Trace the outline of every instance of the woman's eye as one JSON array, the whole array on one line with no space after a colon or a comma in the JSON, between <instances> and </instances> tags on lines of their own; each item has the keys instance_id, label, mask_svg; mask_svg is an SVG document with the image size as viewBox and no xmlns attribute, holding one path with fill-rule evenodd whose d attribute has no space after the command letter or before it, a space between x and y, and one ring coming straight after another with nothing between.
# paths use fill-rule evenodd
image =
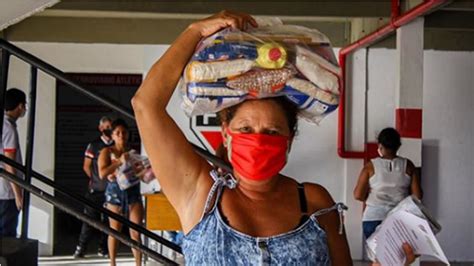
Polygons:
<instances>
[{"instance_id":1,"label":"woman's eye","mask_svg":"<svg viewBox=\"0 0 474 266\"><path fill-rule=\"evenodd\" d=\"M241 127L240 129L239 127L239 132L244 133L250 133L251 132L251 128L249 127Z\"/></svg>"},{"instance_id":2,"label":"woman's eye","mask_svg":"<svg viewBox=\"0 0 474 266\"><path fill-rule=\"evenodd\" d=\"M269 135L277 135L280 133L276 130L267 130L266 134Z\"/></svg>"}]
</instances>

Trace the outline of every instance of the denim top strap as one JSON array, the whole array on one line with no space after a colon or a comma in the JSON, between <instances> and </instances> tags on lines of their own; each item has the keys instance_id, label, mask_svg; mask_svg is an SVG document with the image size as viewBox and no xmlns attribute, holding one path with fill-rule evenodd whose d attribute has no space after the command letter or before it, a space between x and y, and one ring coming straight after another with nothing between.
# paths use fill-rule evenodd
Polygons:
<instances>
[{"instance_id":1,"label":"denim top strap","mask_svg":"<svg viewBox=\"0 0 474 266\"><path fill-rule=\"evenodd\" d=\"M208 194L201 220L203 219L207 212L213 212L218 205L223 189L226 187L233 189L237 186L238 182L236 178L230 173L220 174L215 170L210 170L210 176L214 179L214 183L210 190L209 194ZM213 207L211 206L214 194L216 194Z\"/></svg>"},{"instance_id":2,"label":"denim top strap","mask_svg":"<svg viewBox=\"0 0 474 266\"><path fill-rule=\"evenodd\" d=\"M222 192L225 187L232 189L236 187L237 181L231 174L220 175L215 171L211 171L211 176L215 181L209 193L205 206L202 218L198 224L185 236L182 247L187 265L268 265L272 264L283 265L330 265L330 259L326 233L319 225L317 217L334 210L338 210L342 222L342 212L346 208L341 202L329 208L319 210L311 215L309 219L297 228L285 233L268 237L253 237L237 230L225 223L217 207L221 198ZM342 234L342 223L340 230Z\"/></svg>"}]
</instances>

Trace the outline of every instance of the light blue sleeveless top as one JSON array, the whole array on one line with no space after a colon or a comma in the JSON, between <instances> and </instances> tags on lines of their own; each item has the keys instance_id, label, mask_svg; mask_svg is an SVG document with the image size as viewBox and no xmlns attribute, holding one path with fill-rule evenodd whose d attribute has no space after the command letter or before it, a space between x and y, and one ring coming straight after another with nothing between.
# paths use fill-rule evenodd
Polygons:
<instances>
[{"instance_id":1,"label":"light blue sleeveless top","mask_svg":"<svg viewBox=\"0 0 474 266\"><path fill-rule=\"evenodd\" d=\"M201 221L185 236L182 247L185 258L186 265L301 265L330 265L330 258L325 231L318 225L317 216L337 209L342 220L342 212L345 206L339 203L330 208L320 210L314 213L302 224L297 228L289 232L269 237L254 237L235 230L226 223L220 213L218 206L224 187L235 188L238 182L230 175L220 176L214 171L210 172L215 182L209 193ZM210 205L216 191L217 195L213 205ZM342 224L341 220L340 234L342 232Z\"/></svg>"}]
</instances>

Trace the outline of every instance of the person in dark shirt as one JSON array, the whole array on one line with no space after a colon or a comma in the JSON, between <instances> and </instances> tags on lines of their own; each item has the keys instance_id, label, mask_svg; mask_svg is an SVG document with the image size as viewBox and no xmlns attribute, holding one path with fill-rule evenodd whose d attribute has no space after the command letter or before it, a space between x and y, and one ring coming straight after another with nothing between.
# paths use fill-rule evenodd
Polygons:
<instances>
[{"instance_id":1,"label":"person in dark shirt","mask_svg":"<svg viewBox=\"0 0 474 266\"><path fill-rule=\"evenodd\" d=\"M104 147L108 147L112 145L113 141L111 137L111 119L105 116L100 119L98 128L101 133L100 137L88 144L84 157L83 168L84 171L89 178L88 190L85 197L100 206L104 205L105 199L105 195L104 195L108 180L99 178L98 167L98 159L100 152ZM83 257L86 251L88 242L90 241L94 229L86 223L83 223L82 226L78 244L74 254L74 258L78 258ZM107 238L105 234L100 233L99 238L98 256L107 257ZM96 220L100 220L105 223L107 222L106 217L96 210L86 207L83 212Z\"/></svg>"}]
</instances>

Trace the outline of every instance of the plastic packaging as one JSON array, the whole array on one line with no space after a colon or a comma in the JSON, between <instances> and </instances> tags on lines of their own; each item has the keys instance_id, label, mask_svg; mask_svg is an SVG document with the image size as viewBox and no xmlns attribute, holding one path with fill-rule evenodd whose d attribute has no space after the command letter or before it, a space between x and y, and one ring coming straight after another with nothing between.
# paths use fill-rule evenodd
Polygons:
<instances>
[{"instance_id":1,"label":"plastic packaging","mask_svg":"<svg viewBox=\"0 0 474 266\"><path fill-rule=\"evenodd\" d=\"M118 168L117 173L117 182L121 190L125 190L133 186L139 184L140 180L148 184L155 178L155 176L151 168L151 166L147 157L137 154L135 150L130 150L128 160Z\"/></svg>"},{"instance_id":2,"label":"plastic packaging","mask_svg":"<svg viewBox=\"0 0 474 266\"><path fill-rule=\"evenodd\" d=\"M247 99L255 99L280 96L284 96L299 107L301 116L314 123L318 123L323 118L337 108L339 101L339 89L341 77L341 71L328 38L323 34L316 30L294 25L283 25L278 18L262 18L256 17L259 27L250 29L245 32L239 30L227 28L201 41L187 66L179 85L183 98L182 108L189 115L198 115L217 112L223 109L240 103Z\"/></svg>"}]
</instances>

